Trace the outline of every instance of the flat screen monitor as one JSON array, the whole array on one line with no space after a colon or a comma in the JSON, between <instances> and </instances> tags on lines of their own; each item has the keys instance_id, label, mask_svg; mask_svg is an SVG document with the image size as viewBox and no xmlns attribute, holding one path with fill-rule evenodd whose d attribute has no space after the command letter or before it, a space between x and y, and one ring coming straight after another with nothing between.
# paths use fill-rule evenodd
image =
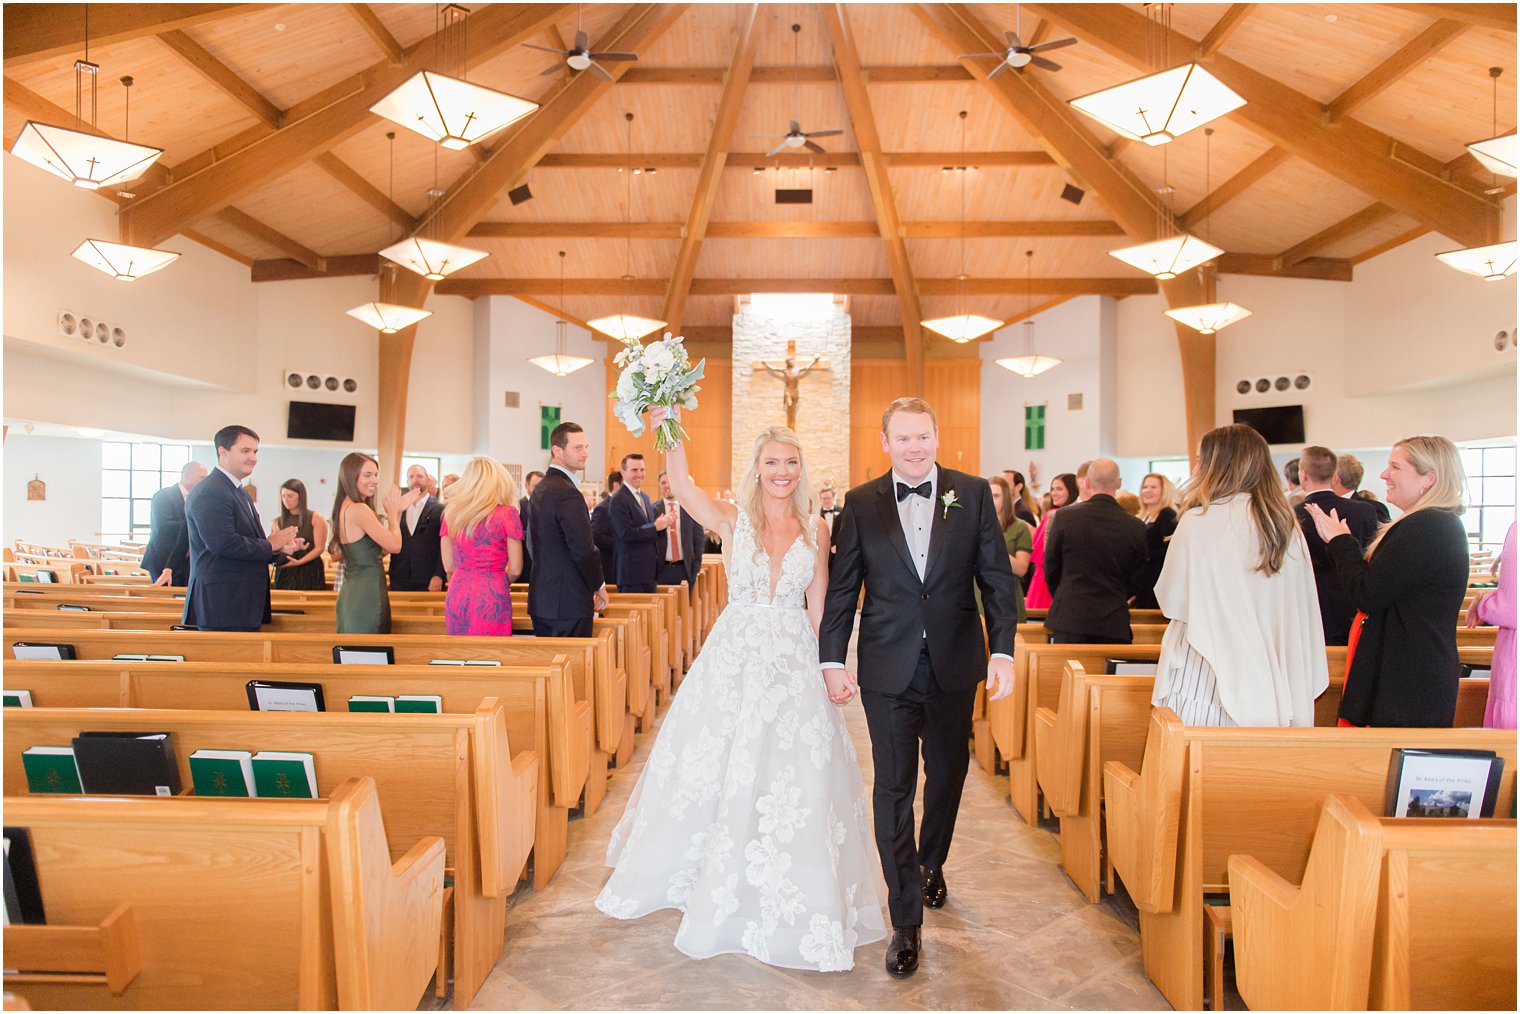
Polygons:
<instances>
[{"instance_id":1,"label":"flat screen monitor","mask_svg":"<svg viewBox=\"0 0 1520 1014\"><path fill-rule=\"evenodd\" d=\"M1271 445L1304 444L1305 433L1303 409L1301 405L1235 409L1232 417L1235 423L1247 425L1258 432Z\"/></svg>"},{"instance_id":2,"label":"flat screen monitor","mask_svg":"<svg viewBox=\"0 0 1520 1014\"><path fill-rule=\"evenodd\" d=\"M352 405L290 401L287 438L352 442L354 435L356 407Z\"/></svg>"}]
</instances>

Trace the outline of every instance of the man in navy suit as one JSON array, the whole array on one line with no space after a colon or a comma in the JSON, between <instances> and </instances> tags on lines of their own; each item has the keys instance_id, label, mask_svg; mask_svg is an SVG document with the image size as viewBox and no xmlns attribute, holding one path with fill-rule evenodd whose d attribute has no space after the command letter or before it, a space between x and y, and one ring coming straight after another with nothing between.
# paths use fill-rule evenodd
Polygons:
<instances>
[{"instance_id":1,"label":"man in navy suit","mask_svg":"<svg viewBox=\"0 0 1520 1014\"><path fill-rule=\"evenodd\" d=\"M190 565L183 623L204 630L253 631L271 620L268 564L284 558L287 550L305 551L295 526L275 530L266 538L257 510L243 485L256 466L259 438L255 432L245 426L229 425L218 431L214 438L218 464L185 500L190 558Z\"/></svg>"},{"instance_id":2,"label":"man in navy suit","mask_svg":"<svg viewBox=\"0 0 1520 1014\"><path fill-rule=\"evenodd\" d=\"M620 464L623 486L609 501L609 511L616 553L617 587L621 592L655 593L664 533L671 519L663 515L656 517L650 499L641 489L645 474L645 464L641 454L625 455Z\"/></svg>"},{"instance_id":3,"label":"man in navy suit","mask_svg":"<svg viewBox=\"0 0 1520 1014\"><path fill-rule=\"evenodd\" d=\"M1356 610L1346 595L1324 541L1318 537L1306 505L1315 504L1328 515L1333 510L1346 524L1364 552L1376 533L1378 518L1373 505L1357 497L1340 494L1334 489L1338 460L1334 452L1324 446L1312 445L1303 449L1299 459L1299 475L1304 497L1294 508L1300 527L1304 531L1316 584L1326 645L1346 645Z\"/></svg>"},{"instance_id":4,"label":"man in navy suit","mask_svg":"<svg viewBox=\"0 0 1520 1014\"><path fill-rule=\"evenodd\" d=\"M658 476L661 500L654 505L655 517L666 516L670 519L663 537L656 541L660 562L657 577L657 584L674 586L686 581L689 593L694 587L695 578L700 569L705 536L702 526L681 509L669 484L666 473L662 471Z\"/></svg>"},{"instance_id":5,"label":"man in navy suit","mask_svg":"<svg viewBox=\"0 0 1520 1014\"><path fill-rule=\"evenodd\" d=\"M189 461L182 467L180 482L158 491L151 500L150 535L141 563L156 585L187 586L189 571L189 550L185 503L189 493L207 474L207 468L199 462Z\"/></svg>"},{"instance_id":6,"label":"man in navy suit","mask_svg":"<svg viewBox=\"0 0 1520 1014\"><path fill-rule=\"evenodd\" d=\"M443 512L443 506L436 496L428 495L426 491L431 478L423 466L414 464L407 470L409 489L420 491L419 499L403 512L401 531L402 544L399 551L391 555L389 570L389 585L392 591L442 591L446 574L443 566L440 541Z\"/></svg>"},{"instance_id":7,"label":"man in navy suit","mask_svg":"<svg viewBox=\"0 0 1520 1014\"><path fill-rule=\"evenodd\" d=\"M599 557L576 473L584 469L589 455L589 441L580 425L568 421L560 423L551 433L551 462L531 496L533 525L528 534L539 577L529 584L528 609L535 635L553 637L592 637L594 611L607 608L608 598Z\"/></svg>"}]
</instances>

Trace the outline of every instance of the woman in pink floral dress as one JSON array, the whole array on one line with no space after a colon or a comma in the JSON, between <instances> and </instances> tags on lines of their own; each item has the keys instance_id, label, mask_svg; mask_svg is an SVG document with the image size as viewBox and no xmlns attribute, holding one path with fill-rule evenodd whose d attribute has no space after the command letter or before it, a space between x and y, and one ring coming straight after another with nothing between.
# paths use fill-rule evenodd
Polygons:
<instances>
[{"instance_id":1,"label":"woman in pink floral dress","mask_svg":"<svg viewBox=\"0 0 1520 1014\"><path fill-rule=\"evenodd\" d=\"M512 636L511 582L521 573L523 526L516 507L515 484L503 465L493 459L479 455L469 460L459 481L447 487L440 543L444 565L450 577L446 601L446 630L449 635Z\"/></svg>"}]
</instances>

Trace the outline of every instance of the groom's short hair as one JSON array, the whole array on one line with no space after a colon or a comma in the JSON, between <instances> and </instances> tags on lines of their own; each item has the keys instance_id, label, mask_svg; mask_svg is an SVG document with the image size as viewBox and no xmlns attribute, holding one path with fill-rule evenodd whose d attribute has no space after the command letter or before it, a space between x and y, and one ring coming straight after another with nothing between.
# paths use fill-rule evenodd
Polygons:
<instances>
[{"instance_id":1,"label":"groom's short hair","mask_svg":"<svg viewBox=\"0 0 1520 1014\"><path fill-rule=\"evenodd\" d=\"M926 414L931 418L931 423L937 432L937 419L933 410L926 401L917 397L903 397L895 400L887 407L882 416L881 425L882 434L886 434L891 417L898 412L903 412L917 414Z\"/></svg>"}]
</instances>

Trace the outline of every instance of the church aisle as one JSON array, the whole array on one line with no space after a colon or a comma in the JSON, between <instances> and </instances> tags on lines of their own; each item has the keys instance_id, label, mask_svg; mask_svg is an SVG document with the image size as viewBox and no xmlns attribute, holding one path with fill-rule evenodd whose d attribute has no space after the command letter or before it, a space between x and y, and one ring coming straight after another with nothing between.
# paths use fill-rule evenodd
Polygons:
<instances>
[{"instance_id":1,"label":"church aisle","mask_svg":"<svg viewBox=\"0 0 1520 1014\"><path fill-rule=\"evenodd\" d=\"M952 855L946 869L951 895L945 909L926 912L924 965L914 977L899 983L881 969L884 944L871 944L856 951L856 968L846 975L771 968L739 954L694 961L677 952L671 943L681 916L672 909L629 922L613 921L595 909L593 901L606 878L605 847L643 765L652 739L643 741L627 771L615 775L602 808L594 817L571 821L569 858L543 892L520 891L507 914L505 954L476 996L472 1009L1168 1009L1166 1002L1143 976L1137 933L1107 905L1088 906L1060 869L1057 839L1051 832L1027 827L1009 807L1006 777L989 777L973 764L967 780ZM858 748L868 792L870 783L869 741L859 700L847 706L847 721Z\"/></svg>"}]
</instances>

